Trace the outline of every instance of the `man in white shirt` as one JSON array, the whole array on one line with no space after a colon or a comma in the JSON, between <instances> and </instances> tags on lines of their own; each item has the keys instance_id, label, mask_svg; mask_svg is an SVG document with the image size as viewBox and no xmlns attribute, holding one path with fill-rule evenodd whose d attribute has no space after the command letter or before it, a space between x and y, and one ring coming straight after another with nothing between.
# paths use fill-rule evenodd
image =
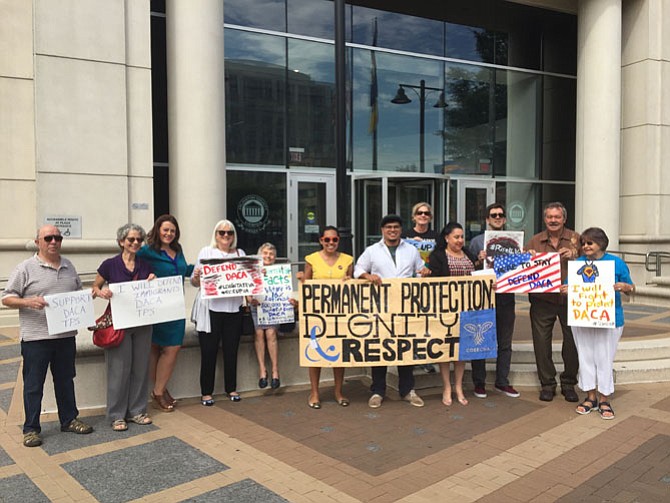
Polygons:
<instances>
[{"instance_id":1,"label":"man in white shirt","mask_svg":"<svg viewBox=\"0 0 670 503\"><path fill-rule=\"evenodd\" d=\"M430 271L426 268L418 250L401 239L402 229L402 219L397 215L386 215L381 222L382 240L366 248L356 263L353 277L370 281L377 285L381 285L383 279L398 278L406 278L429 275ZM398 366L399 386L399 392L402 399L417 407L422 407L425 402L415 393L414 386L413 365ZM386 366L376 366L371 369L372 379L371 390L373 394L369 400L369 407L374 408L380 408L386 392Z\"/></svg>"}]
</instances>

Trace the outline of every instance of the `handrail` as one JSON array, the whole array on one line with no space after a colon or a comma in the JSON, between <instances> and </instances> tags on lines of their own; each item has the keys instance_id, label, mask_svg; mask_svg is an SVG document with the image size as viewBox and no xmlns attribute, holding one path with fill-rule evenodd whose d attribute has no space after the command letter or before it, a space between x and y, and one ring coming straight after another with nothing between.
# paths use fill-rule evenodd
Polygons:
<instances>
[{"instance_id":1,"label":"handrail","mask_svg":"<svg viewBox=\"0 0 670 503\"><path fill-rule=\"evenodd\" d=\"M655 272L656 277L662 276L662 264L666 263L670 263L670 252L658 251L651 251L646 254L645 265L645 269L650 272Z\"/></svg>"}]
</instances>

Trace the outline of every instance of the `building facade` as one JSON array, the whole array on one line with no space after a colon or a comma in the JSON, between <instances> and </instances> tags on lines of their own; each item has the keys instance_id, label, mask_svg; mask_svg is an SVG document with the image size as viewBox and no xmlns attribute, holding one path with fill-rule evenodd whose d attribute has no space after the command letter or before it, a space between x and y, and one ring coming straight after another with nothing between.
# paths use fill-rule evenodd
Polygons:
<instances>
[{"instance_id":1,"label":"building facade","mask_svg":"<svg viewBox=\"0 0 670 503\"><path fill-rule=\"evenodd\" d=\"M661 166L670 141L670 0L539 0L535 1L473 0L426 1L336 0L86 0L4 0L0 5L0 206L7 218L0 240L0 277L5 277L30 247L35 227L48 220L60 222L72 237L63 244L81 271L91 271L115 249L114 230L128 220L150 227L156 215L169 211L178 217L188 258L209 241L213 224L226 216L238 226L240 246L250 253L267 240L278 246L279 254L297 262L314 249L320 227L334 223L352 230L354 254L377 238L381 215L396 211L408 220L412 204L426 200L434 205L436 227L458 219L471 237L484 230L483 209L493 199L507 204L509 227L532 234L542 227L541 208L547 201L560 200L569 208L569 224L578 230L595 225L605 228L612 241L611 248L635 251L670 248L670 230L661 215L670 203L670 185ZM345 108L339 112L338 82L343 82ZM342 48L345 64L338 70L335 53ZM346 132L338 141L338 126Z\"/></svg>"}]
</instances>

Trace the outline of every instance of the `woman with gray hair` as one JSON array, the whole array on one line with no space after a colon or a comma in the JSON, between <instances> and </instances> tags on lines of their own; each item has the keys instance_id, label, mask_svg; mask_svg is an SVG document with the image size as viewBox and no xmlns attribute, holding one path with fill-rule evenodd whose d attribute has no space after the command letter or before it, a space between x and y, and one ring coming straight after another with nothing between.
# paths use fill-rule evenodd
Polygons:
<instances>
[{"instance_id":1,"label":"woman with gray hair","mask_svg":"<svg viewBox=\"0 0 670 503\"><path fill-rule=\"evenodd\" d=\"M224 373L224 387L229 399L234 402L238 402L242 399L237 391L237 359L242 327L242 315L240 311L243 300L242 296L208 299L200 302L206 303L206 308L197 310L205 315L196 317L196 326L201 352L200 384L201 388L201 405L212 406L214 402L212 395L214 391L216 364L219 347L222 346ZM231 221L224 219L215 224L210 245L205 247L200 251L191 280L192 286L199 287L203 261L210 259L232 258L245 255L244 251L236 247L237 239L235 227Z\"/></svg>"},{"instance_id":2,"label":"woman with gray hair","mask_svg":"<svg viewBox=\"0 0 670 503\"><path fill-rule=\"evenodd\" d=\"M146 414L147 406L149 377L148 373L151 346L152 326L126 327L124 339L119 346L105 349L105 356L107 376L107 417L114 431L124 431L128 429L127 420L142 425L152 424L152 419ZM109 299L113 296L106 284L143 280L155 278L150 264L139 259L136 255L146 237L144 229L138 225L129 223L117 229L117 242L121 250L120 254L105 260L98 269L93 288L93 296Z\"/></svg>"},{"instance_id":3,"label":"woman with gray hair","mask_svg":"<svg viewBox=\"0 0 670 503\"><path fill-rule=\"evenodd\" d=\"M615 416L609 397L614 393L613 363L618 343L622 335L624 323L624 315L621 298L621 292L629 296L635 289L628 267L620 257L606 253L610 241L602 228L592 227L583 231L580 238L583 255L576 260L586 262L576 273L593 280L598 276L598 264L605 260L614 262L615 281L614 285L615 297L615 327L583 327L573 326L572 330L579 358L579 367L578 386L588 394L575 410L579 415L585 415L594 410L598 411L602 419L612 420ZM567 293L568 285L561 285L561 293Z\"/></svg>"}]
</instances>

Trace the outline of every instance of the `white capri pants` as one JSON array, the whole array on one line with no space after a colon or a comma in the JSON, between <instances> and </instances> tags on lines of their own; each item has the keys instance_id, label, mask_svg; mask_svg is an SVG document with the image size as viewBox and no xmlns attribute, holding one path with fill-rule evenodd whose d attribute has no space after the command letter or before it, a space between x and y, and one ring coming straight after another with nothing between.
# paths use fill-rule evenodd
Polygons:
<instances>
[{"instance_id":1,"label":"white capri pants","mask_svg":"<svg viewBox=\"0 0 670 503\"><path fill-rule=\"evenodd\" d=\"M618 343L623 331L623 327L605 328L577 327L573 326L572 331L577 349L579 362L578 385L584 392L597 389L599 393L605 396L611 395L614 391L613 363Z\"/></svg>"}]
</instances>

